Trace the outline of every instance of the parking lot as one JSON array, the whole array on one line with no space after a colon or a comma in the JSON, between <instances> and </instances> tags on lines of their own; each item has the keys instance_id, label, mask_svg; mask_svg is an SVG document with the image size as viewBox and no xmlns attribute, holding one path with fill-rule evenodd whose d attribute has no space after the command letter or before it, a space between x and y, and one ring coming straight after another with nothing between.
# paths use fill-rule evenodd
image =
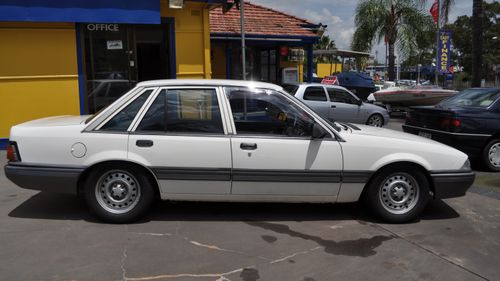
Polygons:
<instances>
[{"instance_id":1,"label":"parking lot","mask_svg":"<svg viewBox=\"0 0 500 281\"><path fill-rule=\"evenodd\" d=\"M409 224L395 225L378 223L360 204L255 204L158 202L147 217L137 223L125 225L101 224L88 214L84 203L75 196L42 193L18 188L6 179L2 168L0 175L0 280L243 280L292 280L305 281L348 280L500 280L500 175L480 171L471 192L461 198L433 201L428 207L419 221ZM392 120L388 128L400 129L401 120ZM5 164L5 151L0 153L0 166Z\"/></svg>"}]
</instances>

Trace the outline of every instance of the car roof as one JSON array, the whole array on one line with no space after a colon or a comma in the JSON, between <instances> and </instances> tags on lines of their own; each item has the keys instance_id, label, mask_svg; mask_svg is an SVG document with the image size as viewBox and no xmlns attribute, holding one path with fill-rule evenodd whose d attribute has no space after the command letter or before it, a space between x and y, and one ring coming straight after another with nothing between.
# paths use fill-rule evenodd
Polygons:
<instances>
[{"instance_id":1,"label":"car roof","mask_svg":"<svg viewBox=\"0 0 500 281\"><path fill-rule=\"evenodd\" d=\"M144 81L137 84L137 87L160 86L226 86L245 87L268 88L266 89L280 90L283 88L274 84L262 82L254 81L233 80L213 79L165 79L163 80L158 80Z\"/></svg>"}]
</instances>

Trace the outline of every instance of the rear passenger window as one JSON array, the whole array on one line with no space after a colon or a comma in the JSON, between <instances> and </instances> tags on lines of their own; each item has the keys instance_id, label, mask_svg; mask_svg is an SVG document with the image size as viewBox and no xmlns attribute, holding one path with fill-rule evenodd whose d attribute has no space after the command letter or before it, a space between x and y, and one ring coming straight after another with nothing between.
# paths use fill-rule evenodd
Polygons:
<instances>
[{"instance_id":1,"label":"rear passenger window","mask_svg":"<svg viewBox=\"0 0 500 281\"><path fill-rule=\"evenodd\" d=\"M126 131L144 103L146 101L153 91L154 90L148 90L143 93L133 101L130 103L117 114L101 127L100 130L111 131Z\"/></svg>"},{"instance_id":2,"label":"rear passenger window","mask_svg":"<svg viewBox=\"0 0 500 281\"><path fill-rule=\"evenodd\" d=\"M175 89L171 90L162 90L146 113L136 129L139 132L156 132L179 133L199 133L222 134L224 133L216 92L214 89Z\"/></svg>"},{"instance_id":3,"label":"rear passenger window","mask_svg":"<svg viewBox=\"0 0 500 281\"><path fill-rule=\"evenodd\" d=\"M323 87L307 87L304 93L304 97L303 98L304 100L319 101L327 101L326 95Z\"/></svg>"}]
</instances>

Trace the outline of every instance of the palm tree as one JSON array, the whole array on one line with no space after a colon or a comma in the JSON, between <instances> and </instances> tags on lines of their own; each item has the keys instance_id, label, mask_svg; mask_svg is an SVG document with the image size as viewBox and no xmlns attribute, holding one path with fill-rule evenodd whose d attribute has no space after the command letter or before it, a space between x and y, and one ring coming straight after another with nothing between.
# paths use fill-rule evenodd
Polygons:
<instances>
[{"instance_id":1,"label":"palm tree","mask_svg":"<svg viewBox=\"0 0 500 281\"><path fill-rule=\"evenodd\" d=\"M472 27L472 80L471 87L480 87L481 83L482 61L482 45L483 37L482 33L483 15L483 9L482 5L484 0L473 0Z\"/></svg>"},{"instance_id":2,"label":"palm tree","mask_svg":"<svg viewBox=\"0 0 500 281\"><path fill-rule=\"evenodd\" d=\"M423 3L413 0L361 0L356 9L356 14L355 18L356 30L354 34L351 48L355 50L369 52L375 41L380 42L385 37L389 48L389 67L388 72L389 80L394 80L395 76L394 68L395 56L395 47L397 46L402 55L413 54L418 48L419 37L432 28L432 18L428 13L423 11Z\"/></svg>"},{"instance_id":3,"label":"palm tree","mask_svg":"<svg viewBox=\"0 0 500 281\"><path fill-rule=\"evenodd\" d=\"M329 36L327 35L323 35L317 44L315 44L313 48L316 50L335 50L337 49L334 40L331 40ZM335 61L334 56L332 55L319 55L314 58L314 63L331 63Z\"/></svg>"}]
</instances>

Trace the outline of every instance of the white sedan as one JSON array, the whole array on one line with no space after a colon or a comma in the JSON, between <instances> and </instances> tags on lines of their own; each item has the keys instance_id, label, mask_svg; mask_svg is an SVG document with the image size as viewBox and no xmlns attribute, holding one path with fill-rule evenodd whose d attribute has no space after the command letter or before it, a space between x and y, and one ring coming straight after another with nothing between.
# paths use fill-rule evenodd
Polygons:
<instances>
[{"instance_id":1,"label":"white sedan","mask_svg":"<svg viewBox=\"0 0 500 281\"><path fill-rule=\"evenodd\" d=\"M376 215L389 222L404 222L417 218L430 199L463 196L474 180L467 156L458 150L431 140L401 132L361 125L357 126L326 121L297 99L284 92L281 87L266 83L225 80L161 80L140 83L126 94L98 114L91 116L63 116L39 119L12 127L7 154L9 161L5 168L5 175L13 182L23 188L83 195L89 207L99 218L111 222L128 222L136 219L145 213L156 197L166 200L272 202L352 202L363 199Z\"/></svg>"}]
</instances>

